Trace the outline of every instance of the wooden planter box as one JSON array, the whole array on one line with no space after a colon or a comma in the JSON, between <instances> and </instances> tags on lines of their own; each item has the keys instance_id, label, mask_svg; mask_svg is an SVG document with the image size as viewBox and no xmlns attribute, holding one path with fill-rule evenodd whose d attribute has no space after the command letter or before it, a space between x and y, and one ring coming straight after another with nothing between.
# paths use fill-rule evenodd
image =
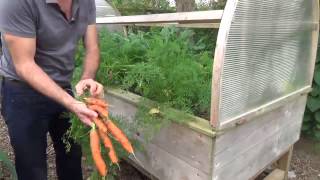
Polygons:
<instances>
[{"instance_id":1,"label":"wooden planter box","mask_svg":"<svg viewBox=\"0 0 320 180\"><path fill-rule=\"evenodd\" d=\"M254 177L268 165L276 160L290 148L299 138L302 119L306 102L306 95L302 95L274 110L259 116L254 120L232 129L221 132L215 132L210 125L209 121L186 114L178 114L178 117L192 118L194 120L188 124L184 125L173 123L168 127L162 129L146 147L145 151L137 152L139 163L132 161L137 167L150 176L163 180L197 180L220 179L248 179ZM141 97L137 95L121 90L108 90L106 98L111 105L110 112L114 115L119 116L130 122L134 121L134 116L137 111L138 103Z\"/></svg>"},{"instance_id":2,"label":"wooden planter box","mask_svg":"<svg viewBox=\"0 0 320 180\"><path fill-rule=\"evenodd\" d=\"M252 179L270 164L278 159L292 147L299 137L308 92L310 92L314 72L319 30L319 0L299 0L295 1L279 0L228 0L224 11L220 10L150 15L98 18L96 23L105 24L114 24L152 26L171 26L197 28L219 28L214 57L211 108L211 116L209 121L175 111L179 118L189 118L194 120L187 124L177 124L173 123L168 127L162 129L146 147L146 151L136 153L140 163L132 161L138 167L150 175L161 180L243 180ZM108 90L107 99L112 106L111 113L122 117L129 122L133 122L140 96L118 90Z\"/></svg>"}]
</instances>

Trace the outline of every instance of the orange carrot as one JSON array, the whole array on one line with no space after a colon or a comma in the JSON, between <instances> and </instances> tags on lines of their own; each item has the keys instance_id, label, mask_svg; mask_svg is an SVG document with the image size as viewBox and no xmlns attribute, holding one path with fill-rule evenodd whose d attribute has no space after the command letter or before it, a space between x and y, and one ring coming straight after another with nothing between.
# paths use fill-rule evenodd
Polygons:
<instances>
[{"instance_id":1,"label":"orange carrot","mask_svg":"<svg viewBox=\"0 0 320 180\"><path fill-rule=\"evenodd\" d=\"M87 104L92 105L96 105L100 106L104 108L107 108L108 105L104 100L96 98L90 97L84 99Z\"/></svg>"},{"instance_id":2,"label":"orange carrot","mask_svg":"<svg viewBox=\"0 0 320 180\"><path fill-rule=\"evenodd\" d=\"M101 131L99 131L100 136L103 142L106 149L109 149L109 154L108 152L109 157L112 162L112 163L117 164L118 164L119 160L118 159L114 148L110 139L107 134Z\"/></svg>"},{"instance_id":3,"label":"orange carrot","mask_svg":"<svg viewBox=\"0 0 320 180\"><path fill-rule=\"evenodd\" d=\"M134 151L132 146L130 142L126 136L111 120L107 120L105 124L106 124L109 133L110 132L116 140L120 142L120 143L126 151L130 153L130 154L134 154Z\"/></svg>"},{"instance_id":4,"label":"orange carrot","mask_svg":"<svg viewBox=\"0 0 320 180\"><path fill-rule=\"evenodd\" d=\"M100 149L100 141L98 133L96 129L94 127L90 132L90 145L93 159L97 168L97 169L101 176L105 177L107 174L107 168L105 163L102 157Z\"/></svg>"},{"instance_id":5,"label":"orange carrot","mask_svg":"<svg viewBox=\"0 0 320 180\"><path fill-rule=\"evenodd\" d=\"M89 105L88 108L92 110L97 112L100 116L104 118L108 118L109 114L107 110L106 109L101 107L97 105Z\"/></svg>"},{"instance_id":6,"label":"orange carrot","mask_svg":"<svg viewBox=\"0 0 320 180\"><path fill-rule=\"evenodd\" d=\"M94 123L98 128L100 130L104 133L107 133L107 128L103 121L101 119L97 118L93 118L93 121Z\"/></svg>"}]
</instances>

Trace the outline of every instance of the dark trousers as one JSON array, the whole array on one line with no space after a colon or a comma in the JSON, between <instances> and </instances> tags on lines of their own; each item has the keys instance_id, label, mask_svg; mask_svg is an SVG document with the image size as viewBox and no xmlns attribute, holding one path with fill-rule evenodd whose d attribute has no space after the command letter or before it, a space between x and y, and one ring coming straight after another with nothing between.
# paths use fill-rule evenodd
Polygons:
<instances>
[{"instance_id":1,"label":"dark trousers","mask_svg":"<svg viewBox=\"0 0 320 180\"><path fill-rule=\"evenodd\" d=\"M19 180L47 180L47 174L46 152L47 144L47 132L49 132L51 136L56 154L56 161L57 173L60 180L82 180L81 161L81 149L79 145L73 144L72 145L70 152L66 152L65 145L62 140L62 137L70 126L69 120L65 115L66 109L60 105L36 91L27 84L21 82L4 79L2 83L2 87L1 91L2 97L2 114L7 125L11 142L15 155L15 164Z\"/></svg>"}]
</instances>

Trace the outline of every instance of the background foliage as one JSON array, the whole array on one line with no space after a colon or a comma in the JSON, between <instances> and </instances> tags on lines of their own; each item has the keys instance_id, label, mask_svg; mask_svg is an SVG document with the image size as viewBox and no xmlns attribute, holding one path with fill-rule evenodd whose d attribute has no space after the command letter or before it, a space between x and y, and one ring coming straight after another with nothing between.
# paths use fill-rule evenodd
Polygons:
<instances>
[{"instance_id":1,"label":"background foliage","mask_svg":"<svg viewBox=\"0 0 320 180\"><path fill-rule=\"evenodd\" d=\"M139 14L158 13L179 12L199 10L204 10L223 9L226 3L226 0L202 0L198 1L194 0L172 0L170 1L175 2L176 6L170 6L169 0L106 0L112 5L119 10L122 15L135 15Z\"/></svg>"},{"instance_id":2,"label":"background foliage","mask_svg":"<svg viewBox=\"0 0 320 180\"><path fill-rule=\"evenodd\" d=\"M160 13L173 12L174 10L174 8L169 6L169 2L166 0L109 0L107 1L119 10L122 15L130 15L139 14L156 13Z\"/></svg>"},{"instance_id":3,"label":"background foliage","mask_svg":"<svg viewBox=\"0 0 320 180\"><path fill-rule=\"evenodd\" d=\"M313 90L309 95L306 109L305 113L303 126L302 131L303 133L320 141L320 50L319 45L320 47L320 42L319 40L318 46L318 50L316 62L314 78L313 83Z\"/></svg>"}]
</instances>

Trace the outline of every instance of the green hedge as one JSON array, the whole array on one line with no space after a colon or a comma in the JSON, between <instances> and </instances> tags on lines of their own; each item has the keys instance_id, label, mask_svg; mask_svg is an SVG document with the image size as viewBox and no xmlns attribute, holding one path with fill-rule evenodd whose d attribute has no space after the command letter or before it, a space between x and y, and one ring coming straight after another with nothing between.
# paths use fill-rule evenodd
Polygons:
<instances>
[{"instance_id":1,"label":"green hedge","mask_svg":"<svg viewBox=\"0 0 320 180\"><path fill-rule=\"evenodd\" d=\"M320 43L318 43L318 50L316 62L315 71L313 82L313 91L309 94L308 98L307 105L304 117L304 121L302 129L302 132L307 135L320 141L320 51L319 49Z\"/></svg>"}]
</instances>

